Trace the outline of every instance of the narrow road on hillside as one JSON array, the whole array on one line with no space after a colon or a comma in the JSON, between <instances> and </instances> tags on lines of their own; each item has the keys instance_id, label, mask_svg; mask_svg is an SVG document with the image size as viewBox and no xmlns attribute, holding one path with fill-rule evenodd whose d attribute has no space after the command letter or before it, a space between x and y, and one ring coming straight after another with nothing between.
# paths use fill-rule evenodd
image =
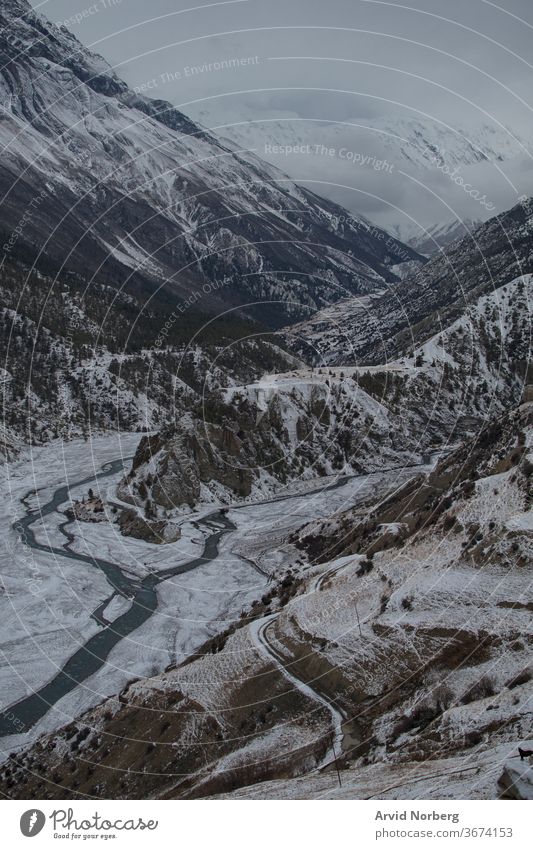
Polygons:
<instances>
[{"instance_id":1,"label":"narrow road on hillside","mask_svg":"<svg viewBox=\"0 0 533 849\"><path fill-rule=\"evenodd\" d=\"M275 613L251 623L250 632L253 641L257 647L269 661L273 662L275 666L292 687L326 709L331 718L331 730L328 734L331 738L331 742L318 766L319 769L336 762L343 750L345 734L343 728L347 718L334 702L328 699L290 670L284 658L269 638L269 630L279 614Z\"/></svg>"}]
</instances>

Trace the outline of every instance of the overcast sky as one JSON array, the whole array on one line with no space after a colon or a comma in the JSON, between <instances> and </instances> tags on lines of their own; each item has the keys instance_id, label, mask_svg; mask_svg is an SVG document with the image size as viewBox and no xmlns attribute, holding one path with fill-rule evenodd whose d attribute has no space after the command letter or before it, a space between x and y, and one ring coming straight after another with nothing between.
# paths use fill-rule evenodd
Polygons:
<instances>
[{"instance_id":1,"label":"overcast sky","mask_svg":"<svg viewBox=\"0 0 533 849\"><path fill-rule=\"evenodd\" d=\"M243 0L199 5L193 0L113 0L33 0L33 6L55 22L64 21L82 42L103 55L132 87L143 88L148 95L169 100L210 127L237 120L258 121L268 117L293 118L316 119L346 122L398 116L436 119L454 127L487 124L502 133L502 124L529 142L533 136L533 3L529 0L407 0L403 3L372 0ZM519 194L533 190L526 156L522 166L512 165L512 186L496 172L482 176L497 205L511 205ZM194 73L190 69L234 59L249 60L249 64ZM401 203L400 186L372 175L381 193L389 191ZM381 216L390 198L382 203L362 201L365 213ZM464 193L457 194L459 213L486 218L485 210L463 207ZM442 183L442 174L434 174L435 185ZM523 169L524 186L517 185Z\"/></svg>"}]
</instances>

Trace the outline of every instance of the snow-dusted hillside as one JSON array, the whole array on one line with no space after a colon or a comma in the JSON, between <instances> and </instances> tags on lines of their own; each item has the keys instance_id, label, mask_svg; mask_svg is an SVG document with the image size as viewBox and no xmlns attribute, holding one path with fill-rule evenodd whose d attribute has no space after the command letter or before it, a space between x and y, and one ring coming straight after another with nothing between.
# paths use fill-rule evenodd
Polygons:
<instances>
[{"instance_id":1,"label":"snow-dusted hillside","mask_svg":"<svg viewBox=\"0 0 533 849\"><path fill-rule=\"evenodd\" d=\"M406 352L433 335L437 328L445 328L466 311L481 296L533 270L533 199L528 198L509 211L482 224L462 239L453 242L424 265L413 270L405 279L368 296L351 298L324 308L309 319L288 329L286 339L293 349L318 364L384 363Z\"/></svg>"},{"instance_id":2,"label":"snow-dusted hillside","mask_svg":"<svg viewBox=\"0 0 533 849\"><path fill-rule=\"evenodd\" d=\"M480 225L480 221L473 221L469 219L453 219L449 221L431 226L424 230L419 228L413 229L411 237L404 235L408 243L421 254L430 258L440 250L445 249L455 241L461 239L470 234Z\"/></svg>"},{"instance_id":3,"label":"snow-dusted hillside","mask_svg":"<svg viewBox=\"0 0 533 849\"><path fill-rule=\"evenodd\" d=\"M348 474L413 462L433 446L446 444L476 431L479 426L518 403L523 395L531 342L532 275L525 275L476 300L462 317L404 357L379 367L351 366L305 369L264 376L261 380L237 386L204 398L192 415L154 437L146 437L140 445L131 470L122 485L122 497L141 506L157 506L163 516L186 504L222 499L223 503L239 498L266 496L282 483L323 475Z\"/></svg>"},{"instance_id":4,"label":"snow-dusted hillside","mask_svg":"<svg viewBox=\"0 0 533 849\"><path fill-rule=\"evenodd\" d=\"M425 474L377 499L362 500L347 492L357 507L339 510L331 519L309 521L295 537L301 555L285 543L277 550L282 564L268 590L229 628L192 657L154 678L138 681L66 727L8 761L1 774L1 789L9 795L72 798L80 793L103 798L128 797L190 798L223 793L246 798L309 798L323 796L358 798L496 798L501 795L523 798L530 774L517 766L518 747L530 740L532 679L530 655L532 641L530 585L533 544L530 496L532 468L532 408L530 403L496 421ZM250 539L261 545L256 521L250 528ZM334 766L342 772L341 788ZM240 522L237 509L228 514Z\"/></svg>"}]
</instances>

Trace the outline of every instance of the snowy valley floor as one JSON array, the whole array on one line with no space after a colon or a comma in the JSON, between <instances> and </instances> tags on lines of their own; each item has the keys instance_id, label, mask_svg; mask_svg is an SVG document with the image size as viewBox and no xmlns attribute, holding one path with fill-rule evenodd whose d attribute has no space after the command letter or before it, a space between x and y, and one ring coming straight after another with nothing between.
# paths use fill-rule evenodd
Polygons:
<instances>
[{"instance_id":1,"label":"snowy valley floor","mask_svg":"<svg viewBox=\"0 0 533 849\"><path fill-rule=\"evenodd\" d=\"M221 536L215 560L157 585L159 606L153 616L112 651L106 666L63 699L27 734L3 739L19 752L0 771L0 791L23 798L193 798L229 795L233 798L527 798L533 785L531 765L518 757L518 747L531 748L533 693L531 599L533 525L531 517L532 405L525 404L489 427L480 440L459 447L431 468L381 473L333 483L327 479L319 490L260 504L236 506L212 519L213 525L231 522L236 528ZM153 547L106 533L104 552L141 578ZM158 571L200 548L193 516L183 519L183 539L155 551ZM89 604L79 608L78 640L95 604L107 597L110 588L93 585ZM47 467L47 498L62 474L50 463ZM98 528L92 525L86 539L74 543L97 548ZM63 640L56 657L65 655L69 633L54 623ZM18 648L23 658L34 644L25 633ZM42 605L40 622L41 632L54 628ZM21 661L16 672L21 679L37 673ZM29 485L20 465L19 493ZM63 726L32 744L38 734ZM92 576L77 566L88 585ZM114 456L109 442L104 459ZM55 594L70 591L60 583Z\"/></svg>"},{"instance_id":2,"label":"snowy valley floor","mask_svg":"<svg viewBox=\"0 0 533 849\"><path fill-rule=\"evenodd\" d=\"M110 476L99 475L104 464L124 458L126 468L139 440L139 434L116 434L34 448L7 466L2 517L4 546L1 555L2 593L0 597L0 680L4 717L12 716L9 708L54 678L68 658L102 627L95 616L97 609L111 623L131 606L131 600L114 591L104 573L94 564L77 561L56 552L68 542L61 529L70 500L86 495L90 485L97 495L113 500L121 470ZM0 741L4 755L30 743L39 735L64 725L93 705L122 690L132 679L154 675L171 665L179 664L211 637L227 628L296 559L303 568L304 560L286 541L289 534L305 523L393 490L425 467L414 467L343 480L332 490L332 480L318 481L312 495L306 481L304 494L230 509L229 518L237 529L221 537L216 558L183 575L170 577L157 587L157 611L135 631L121 640L112 650L105 665L56 703L26 734L11 733ZM176 543L160 546L122 536L115 524L72 522L65 527L73 537L69 550L90 558L100 558L118 565L133 582L201 556L209 529L196 523L214 511L215 505L208 506L180 519L182 538ZM69 488L62 503L30 525L38 544L56 549L55 553L30 548L24 527L12 528L30 510L39 512L65 483ZM76 485L94 474L94 482Z\"/></svg>"}]
</instances>

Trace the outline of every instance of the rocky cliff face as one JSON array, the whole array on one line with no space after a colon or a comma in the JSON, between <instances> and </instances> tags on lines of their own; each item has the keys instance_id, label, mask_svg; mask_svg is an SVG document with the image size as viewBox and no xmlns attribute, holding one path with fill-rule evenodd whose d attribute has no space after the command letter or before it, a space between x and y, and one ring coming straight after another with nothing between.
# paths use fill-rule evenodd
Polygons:
<instances>
[{"instance_id":1,"label":"rocky cliff face","mask_svg":"<svg viewBox=\"0 0 533 849\"><path fill-rule=\"evenodd\" d=\"M530 351L529 307L533 296L533 277L527 274L476 300L459 319L413 350L412 354L381 366L305 369L270 375L243 386L235 386L196 401L192 413L156 437L143 439L131 471L122 486L123 497L145 508L147 502L166 511L182 505L220 498L225 502L255 494L270 492L282 483L326 475L361 472L413 462L435 447L472 434L484 423L522 400Z\"/></svg>"},{"instance_id":2,"label":"rocky cliff face","mask_svg":"<svg viewBox=\"0 0 533 849\"><path fill-rule=\"evenodd\" d=\"M209 312L227 305L246 306L246 311L271 325L309 315L309 310L349 293L370 290L395 277L389 266L418 256L414 250L331 203L295 185L288 177L252 156L242 156L163 101L153 101L133 93L102 58L85 49L72 35L35 13L25 1L9 0L0 9L0 98L6 106L0 113L0 141L3 145L0 184L3 196L0 223L8 253L16 243L30 245L59 263L105 282L153 292L163 287Z\"/></svg>"}]
</instances>

